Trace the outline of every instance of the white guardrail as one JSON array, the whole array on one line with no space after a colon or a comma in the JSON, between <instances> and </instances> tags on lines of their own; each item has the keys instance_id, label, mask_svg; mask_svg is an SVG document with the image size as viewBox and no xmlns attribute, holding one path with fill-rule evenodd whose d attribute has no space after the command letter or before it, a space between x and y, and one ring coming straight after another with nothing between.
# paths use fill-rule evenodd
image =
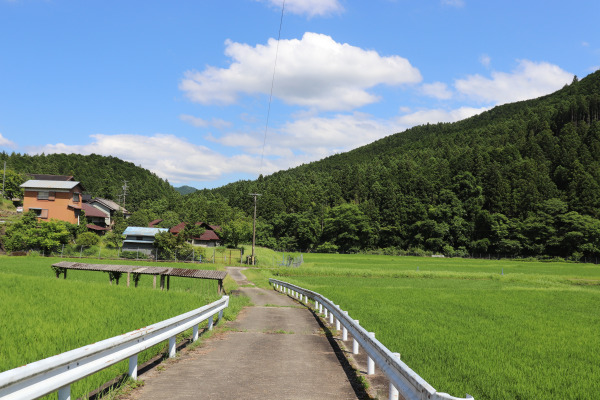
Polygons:
<instances>
[{"instance_id":1,"label":"white guardrail","mask_svg":"<svg viewBox=\"0 0 600 400\"><path fill-rule=\"evenodd\" d=\"M315 310L324 315L325 319L329 318L329 323L333 326L335 318L335 326L338 331L342 326L342 341L348 340L348 331L353 337L353 354L359 354L359 347L363 348L368 358L367 375L374 374L375 364L386 375L390 382L389 399L398 399L399 392L407 400L459 400L463 398L454 397L446 393L437 392L432 386L401 361L398 353L393 353L377 340L374 333L368 332L359 325L359 321L351 319L347 312L341 310L340 307L318 293L275 279L269 279L270 283L277 289L307 303L309 299L315 301ZM474 399L468 393L464 399Z\"/></svg>"},{"instance_id":2,"label":"white guardrail","mask_svg":"<svg viewBox=\"0 0 600 400\"><path fill-rule=\"evenodd\" d=\"M54 356L20 367L0 373L0 398L4 400L23 399L34 399L58 391L58 400L70 400L70 385L83 378L124 360L129 359L129 375L132 379L137 380L137 359L140 352L163 341L168 340L169 357L176 357L176 335L188 329L193 327L193 340L197 341L199 324L208 319L208 330L213 328L214 315L218 314L218 320L222 319L223 311L229 305L229 296L224 296L219 300L194 310L149 326Z\"/></svg>"}]
</instances>

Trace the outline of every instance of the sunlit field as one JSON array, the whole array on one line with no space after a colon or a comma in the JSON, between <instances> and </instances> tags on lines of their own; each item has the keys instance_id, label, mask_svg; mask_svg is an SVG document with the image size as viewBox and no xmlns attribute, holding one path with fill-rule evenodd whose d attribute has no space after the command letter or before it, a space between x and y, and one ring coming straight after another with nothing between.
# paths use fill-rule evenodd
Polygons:
<instances>
[{"instance_id":1,"label":"sunlit field","mask_svg":"<svg viewBox=\"0 0 600 400\"><path fill-rule=\"evenodd\" d=\"M600 266L588 264L379 256L307 254L304 258L307 264L299 268L272 271L278 278L317 291L338 304L369 331L376 332L377 338L392 351L401 353L403 361L438 390L462 397L468 392L477 399L593 399L600 393L600 354L597 350L600 346Z\"/></svg>"}]
</instances>

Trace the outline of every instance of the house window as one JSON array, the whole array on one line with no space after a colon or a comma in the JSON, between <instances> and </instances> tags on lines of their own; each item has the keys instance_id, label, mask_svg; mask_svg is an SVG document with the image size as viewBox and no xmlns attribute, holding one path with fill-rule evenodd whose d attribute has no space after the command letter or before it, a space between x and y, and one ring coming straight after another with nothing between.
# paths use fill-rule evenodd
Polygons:
<instances>
[{"instance_id":1,"label":"house window","mask_svg":"<svg viewBox=\"0 0 600 400\"><path fill-rule=\"evenodd\" d=\"M73 194L73 202L79 202L79 197L80 193L76 192L74 193Z\"/></svg>"},{"instance_id":2,"label":"house window","mask_svg":"<svg viewBox=\"0 0 600 400\"><path fill-rule=\"evenodd\" d=\"M29 210L33 211L35 212L37 217L43 219L47 219L48 217L48 209L30 208Z\"/></svg>"},{"instance_id":3,"label":"house window","mask_svg":"<svg viewBox=\"0 0 600 400\"><path fill-rule=\"evenodd\" d=\"M51 191L38 191L37 199L40 200L47 200L54 201L55 199L55 192Z\"/></svg>"}]
</instances>

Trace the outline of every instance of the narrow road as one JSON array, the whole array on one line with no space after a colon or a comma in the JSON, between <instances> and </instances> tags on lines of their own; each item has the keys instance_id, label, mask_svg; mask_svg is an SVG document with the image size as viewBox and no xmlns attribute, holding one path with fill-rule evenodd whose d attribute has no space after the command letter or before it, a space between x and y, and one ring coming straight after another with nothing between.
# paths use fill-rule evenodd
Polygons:
<instances>
[{"instance_id":1,"label":"narrow road","mask_svg":"<svg viewBox=\"0 0 600 400\"><path fill-rule=\"evenodd\" d=\"M354 399L366 397L359 386L351 384L352 371L342 365L317 320L309 310L287 296L271 290L243 286L240 291L250 297L254 305L243 309L236 321L228 322L223 332L215 335L193 350L185 351L180 359L162 369L158 368L140 377L146 384L130 394L127 399L318 399ZM240 268L231 268L227 270L239 284L249 284Z\"/></svg>"}]
</instances>

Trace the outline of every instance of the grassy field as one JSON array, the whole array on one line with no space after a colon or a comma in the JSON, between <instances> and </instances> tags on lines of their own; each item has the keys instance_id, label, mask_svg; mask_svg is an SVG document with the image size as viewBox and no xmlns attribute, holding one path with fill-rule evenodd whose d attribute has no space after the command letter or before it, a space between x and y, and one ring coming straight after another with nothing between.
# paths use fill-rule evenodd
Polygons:
<instances>
[{"instance_id":1,"label":"grassy field","mask_svg":"<svg viewBox=\"0 0 600 400\"><path fill-rule=\"evenodd\" d=\"M468 393L479 399L596 399L600 390L600 270L600 266L587 264L476 260L354 255L308 255L303 256L307 263L299 268L284 268L263 272L321 293L338 304L393 351L400 352L404 361L438 390L462 397Z\"/></svg>"},{"instance_id":2,"label":"grassy field","mask_svg":"<svg viewBox=\"0 0 600 400\"><path fill-rule=\"evenodd\" d=\"M0 303L3 307L0 322L0 371L6 370L143 327L200 307L218 298L216 281L171 277L171 291L152 290L152 277L143 275L138 286L127 288L124 276L119 285L109 285L108 273L85 271L69 271L66 280L56 278L50 266L55 262L67 260L42 257L14 257L0 256ZM81 381L73 385L72 392L75 398L96 388L105 382L127 371L127 362L125 361ZM232 297L229 308L224 313L225 319L233 319L247 302L246 297ZM161 344L140 354L140 364L163 351L165 345ZM167 264L180 267L210 269L211 265ZM150 265L165 266L165 263L134 262L128 261L129 265ZM234 282L227 281L226 288L233 289ZM105 263L110 261L87 260L88 262ZM111 263L125 264L122 260Z\"/></svg>"}]
</instances>

